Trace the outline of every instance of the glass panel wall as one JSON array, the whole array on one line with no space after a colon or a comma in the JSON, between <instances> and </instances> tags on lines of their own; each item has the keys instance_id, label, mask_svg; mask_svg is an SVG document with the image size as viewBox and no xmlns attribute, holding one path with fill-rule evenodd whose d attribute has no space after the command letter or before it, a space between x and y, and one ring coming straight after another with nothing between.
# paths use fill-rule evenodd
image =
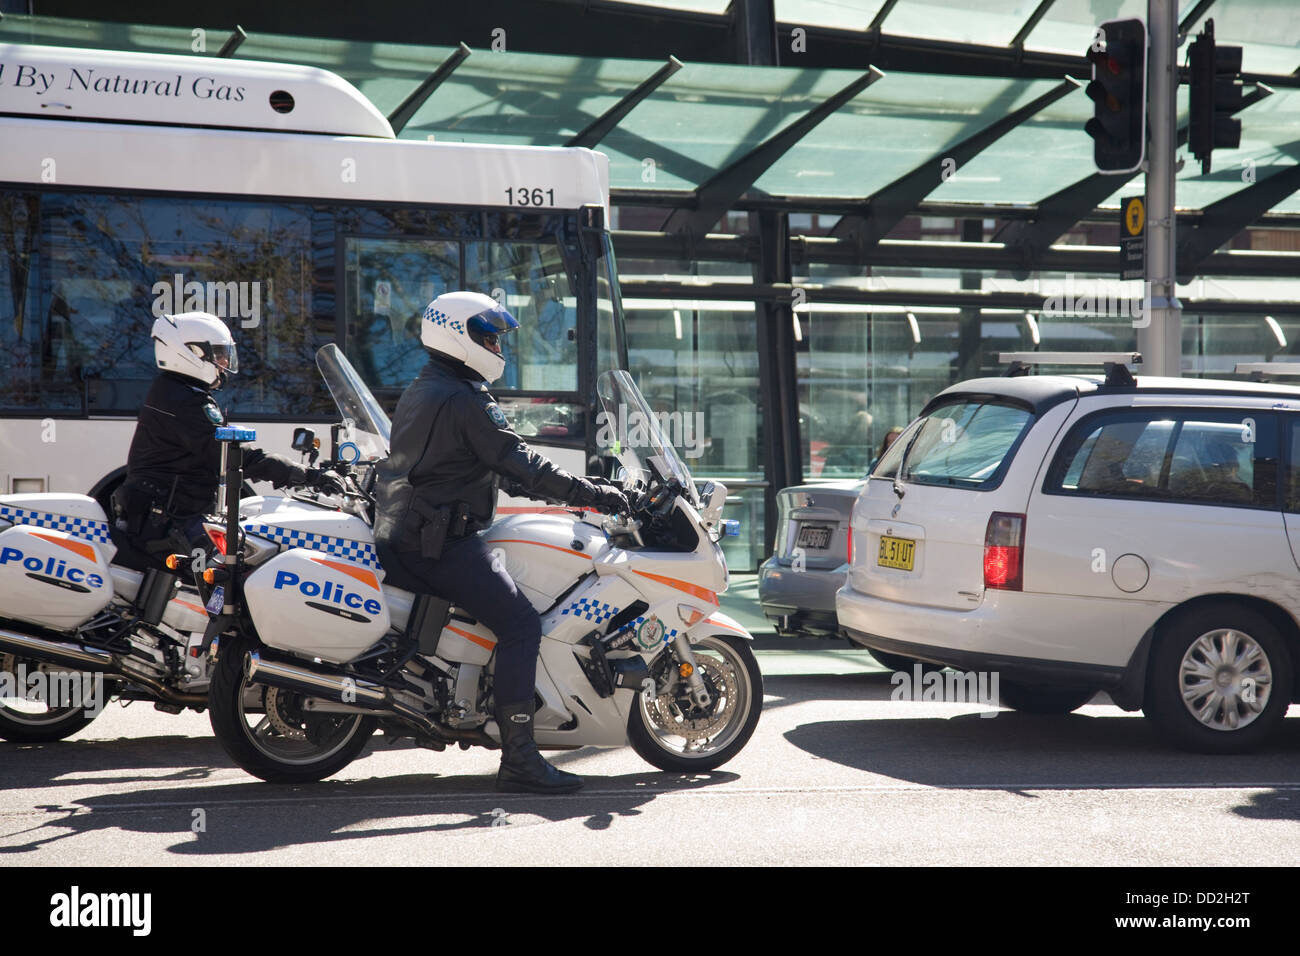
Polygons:
<instances>
[{"instance_id":1,"label":"glass panel wall","mask_svg":"<svg viewBox=\"0 0 1300 956\"><path fill-rule=\"evenodd\" d=\"M1295 361L1300 330L1300 317L1282 315L1277 317L1258 314L1222 315L1185 313L1183 319L1183 354L1184 374L1197 377L1240 378L1234 371L1235 364L1274 361ZM1296 380L1284 380L1291 385Z\"/></svg>"},{"instance_id":2,"label":"glass panel wall","mask_svg":"<svg viewBox=\"0 0 1300 956\"><path fill-rule=\"evenodd\" d=\"M756 567L764 549L764 441L755 304L751 301L623 298L630 370L655 413L668 416L669 435L697 479L716 478L726 484L731 494L724 516L741 520L741 535L722 540L730 567L745 571ZM691 273L668 274L665 278L686 280L699 274L746 282L752 280L746 265L700 262ZM681 268L675 264L621 259L620 273L665 275L665 268Z\"/></svg>"}]
</instances>

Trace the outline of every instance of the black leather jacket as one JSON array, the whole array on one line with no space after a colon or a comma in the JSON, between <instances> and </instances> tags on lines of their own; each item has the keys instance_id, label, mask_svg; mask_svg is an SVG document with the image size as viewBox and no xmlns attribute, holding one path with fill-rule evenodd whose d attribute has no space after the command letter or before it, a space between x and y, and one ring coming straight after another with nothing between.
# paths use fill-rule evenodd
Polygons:
<instances>
[{"instance_id":1,"label":"black leather jacket","mask_svg":"<svg viewBox=\"0 0 1300 956\"><path fill-rule=\"evenodd\" d=\"M143 492L161 506L171 497L171 515L202 514L212 510L220 475L220 446L215 437L216 428L226 423L225 416L206 387L194 379L164 371L154 380L139 411L137 427L128 454L126 486ZM244 449L244 475L250 480L267 480L277 485L303 484L307 470L282 456L268 454L256 448ZM142 501L145 496L137 495L133 500Z\"/></svg>"},{"instance_id":2,"label":"black leather jacket","mask_svg":"<svg viewBox=\"0 0 1300 956\"><path fill-rule=\"evenodd\" d=\"M382 555L383 551L410 552L421 550L420 530L430 509L465 504L469 519L465 534L488 528L494 516L499 485L512 495L567 502L575 489L575 478L534 451L514 432L482 380L462 364L434 355L400 398L393 418L389 458L378 467L374 534Z\"/></svg>"}]
</instances>

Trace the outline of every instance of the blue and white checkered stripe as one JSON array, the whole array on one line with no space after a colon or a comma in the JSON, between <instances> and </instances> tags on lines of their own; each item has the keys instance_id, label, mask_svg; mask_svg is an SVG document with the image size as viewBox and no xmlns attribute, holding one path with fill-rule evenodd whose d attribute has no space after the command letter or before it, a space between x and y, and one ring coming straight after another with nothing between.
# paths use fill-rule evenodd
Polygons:
<instances>
[{"instance_id":1,"label":"blue and white checkered stripe","mask_svg":"<svg viewBox=\"0 0 1300 956\"><path fill-rule=\"evenodd\" d=\"M271 540L287 546L324 552L373 569L379 569L379 564L373 544L261 524L248 523L242 526L246 533Z\"/></svg>"},{"instance_id":2,"label":"blue and white checkered stripe","mask_svg":"<svg viewBox=\"0 0 1300 956\"><path fill-rule=\"evenodd\" d=\"M452 319L447 315L439 310L435 309L430 309L425 313L425 317L433 324L437 326L447 326L464 335L465 327L461 321Z\"/></svg>"},{"instance_id":3,"label":"blue and white checkered stripe","mask_svg":"<svg viewBox=\"0 0 1300 956\"><path fill-rule=\"evenodd\" d=\"M581 598L561 611L561 615L571 614L576 617L581 617L593 623L600 624L617 614L619 609L606 603L587 598Z\"/></svg>"},{"instance_id":4,"label":"blue and white checkered stripe","mask_svg":"<svg viewBox=\"0 0 1300 956\"><path fill-rule=\"evenodd\" d=\"M107 523L90 519L40 512L0 505L0 518L16 525L28 525L61 531L76 537L97 543L110 543L111 539Z\"/></svg>"}]
</instances>

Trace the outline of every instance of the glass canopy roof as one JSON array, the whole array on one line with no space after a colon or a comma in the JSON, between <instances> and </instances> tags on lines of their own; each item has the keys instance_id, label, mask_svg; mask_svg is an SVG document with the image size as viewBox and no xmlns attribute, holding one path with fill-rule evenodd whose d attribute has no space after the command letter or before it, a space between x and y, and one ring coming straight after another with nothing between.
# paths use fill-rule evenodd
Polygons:
<instances>
[{"instance_id":1,"label":"glass canopy roof","mask_svg":"<svg viewBox=\"0 0 1300 956\"><path fill-rule=\"evenodd\" d=\"M873 83L805 134L751 185L755 193L794 198L868 198L914 170L933 168L933 186L925 200L956 203L1033 204L1093 174L1091 139L1082 130L1093 109L1080 88L1041 108L956 169L943 164L947 150L1059 86L1059 81L891 72ZM611 159L611 185L616 189L691 191L859 78L856 71L687 63L626 115L597 145ZM478 49L457 68L399 131L403 138L562 146L662 66L661 61L562 56ZM298 63L330 69L351 81L387 116L455 50L441 47L252 34L238 47L235 57ZM1300 162L1300 90L1281 89L1242 112L1243 134L1239 150L1216 150L1209 176L1191 158L1177 177L1178 207L1200 209ZM7 15L0 22L0 40L165 53L216 53L230 33L213 27L200 38L191 29ZM898 0L882 22L886 33L1004 46L1027 24L1039 0ZM1217 0L1191 28L1213 15L1219 41L1245 44L1247 70L1289 73L1300 65L1300 0ZM1143 12L1146 0L1056 0L1027 35L1026 47L1079 53L1100 19ZM776 0L777 16L784 23L863 30L881 10L883 0ZM717 12L714 0L679 0L658 6ZM1115 176L1114 202L1142 186ZM1300 213L1300 194L1293 194L1274 209ZM1180 115L1186 115L1186 88L1180 88ZM1182 0L1184 17L1195 4Z\"/></svg>"}]
</instances>

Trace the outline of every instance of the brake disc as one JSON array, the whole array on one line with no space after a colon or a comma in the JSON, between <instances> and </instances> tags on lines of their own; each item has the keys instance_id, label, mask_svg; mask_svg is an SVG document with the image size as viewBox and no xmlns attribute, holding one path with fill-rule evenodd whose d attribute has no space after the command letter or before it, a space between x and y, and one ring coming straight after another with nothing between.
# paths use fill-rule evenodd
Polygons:
<instances>
[{"instance_id":1,"label":"brake disc","mask_svg":"<svg viewBox=\"0 0 1300 956\"><path fill-rule=\"evenodd\" d=\"M295 719L293 715L286 713L288 700L288 694L282 694L278 688L267 688L264 700L266 714L272 725L281 735L288 739L301 740L307 740L306 731L301 727L289 721Z\"/></svg>"},{"instance_id":2,"label":"brake disc","mask_svg":"<svg viewBox=\"0 0 1300 956\"><path fill-rule=\"evenodd\" d=\"M647 713L655 726L664 733L685 738L689 741L698 741L713 737L726 727L735 709L740 685L734 670L730 665L707 656L699 656L696 660L698 672L705 683L713 702L712 709L703 710L690 703L686 695L669 692L646 704Z\"/></svg>"}]
</instances>

